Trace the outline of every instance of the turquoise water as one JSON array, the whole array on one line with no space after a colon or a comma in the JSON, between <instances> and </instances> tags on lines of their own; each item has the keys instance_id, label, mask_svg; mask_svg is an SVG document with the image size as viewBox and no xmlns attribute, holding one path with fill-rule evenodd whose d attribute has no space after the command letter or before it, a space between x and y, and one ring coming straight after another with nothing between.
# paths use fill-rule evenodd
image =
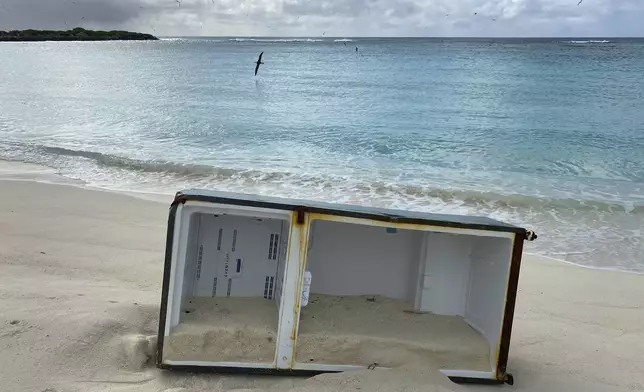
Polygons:
<instances>
[{"instance_id":1,"label":"turquoise water","mask_svg":"<svg viewBox=\"0 0 644 392\"><path fill-rule=\"evenodd\" d=\"M345 39L280 39L178 38L152 42L54 43L4 43L0 45L0 158L52 166L62 175L86 181L90 185L114 189L172 193L184 187L201 187L436 212L484 215L532 228L541 236L527 250L585 265L644 272L644 40L559 39L537 40ZM262 50L265 63L254 78L254 61Z\"/></svg>"}]
</instances>

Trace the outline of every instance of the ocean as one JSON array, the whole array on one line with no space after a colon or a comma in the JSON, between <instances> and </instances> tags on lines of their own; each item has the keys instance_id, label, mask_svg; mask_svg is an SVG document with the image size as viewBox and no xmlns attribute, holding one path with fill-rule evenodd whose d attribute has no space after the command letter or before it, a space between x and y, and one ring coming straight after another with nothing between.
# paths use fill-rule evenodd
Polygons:
<instances>
[{"instance_id":1,"label":"ocean","mask_svg":"<svg viewBox=\"0 0 644 392\"><path fill-rule=\"evenodd\" d=\"M0 43L0 159L33 163L50 167L61 175L83 181L90 186L116 190L171 194L183 188L195 187L423 211L487 216L535 230L540 237L525 250L589 267L644 272L644 39L513 39L219 38L175 38L144 42L88 42ZM255 61L262 50L264 63L254 77Z\"/></svg>"}]
</instances>

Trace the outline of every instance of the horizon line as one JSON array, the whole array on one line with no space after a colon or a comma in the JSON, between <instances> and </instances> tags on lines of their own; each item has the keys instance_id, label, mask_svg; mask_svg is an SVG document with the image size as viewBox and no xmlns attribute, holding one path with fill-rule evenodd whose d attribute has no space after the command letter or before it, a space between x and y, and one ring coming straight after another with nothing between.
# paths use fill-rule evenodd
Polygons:
<instances>
[{"instance_id":1,"label":"horizon line","mask_svg":"<svg viewBox=\"0 0 644 392\"><path fill-rule=\"evenodd\" d=\"M644 36L325 36L289 35L156 35L157 37L170 38L298 38L321 39L386 39L563 39L578 38L623 39L644 39Z\"/></svg>"}]
</instances>

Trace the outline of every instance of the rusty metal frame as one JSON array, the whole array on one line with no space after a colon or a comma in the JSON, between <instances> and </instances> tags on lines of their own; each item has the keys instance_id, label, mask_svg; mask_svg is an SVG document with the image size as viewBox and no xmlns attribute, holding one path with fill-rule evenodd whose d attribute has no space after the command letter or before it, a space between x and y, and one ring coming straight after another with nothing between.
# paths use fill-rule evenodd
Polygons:
<instances>
[{"instance_id":1,"label":"rusty metal frame","mask_svg":"<svg viewBox=\"0 0 644 392\"><path fill-rule=\"evenodd\" d=\"M299 211L299 214L305 213L318 213L328 215L339 215L370 220L398 223L418 224L432 226L516 233L525 233L525 229L488 218L482 217L426 213L400 210L385 209L342 204L316 202L305 200L295 200L236 193L196 190L187 190L176 193L174 203L184 203L188 201L200 201L213 203L281 210Z\"/></svg>"},{"instance_id":2,"label":"rusty metal frame","mask_svg":"<svg viewBox=\"0 0 644 392\"><path fill-rule=\"evenodd\" d=\"M496 367L497 374L496 378L513 384L513 379L512 375L507 373L507 368L513 323L517 296L521 262L522 258L524 241L526 240L526 233L521 234L516 234L514 239L507 286L506 301L503 317L499 351Z\"/></svg>"},{"instance_id":3,"label":"rusty metal frame","mask_svg":"<svg viewBox=\"0 0 644 392\"><path fill-rule=\"evenodd\" d=\"M157 368L189 371L227 373L246 373L303 376L309 376L329 372L322 371L270 368L242 368L215 366L172 365L163 363L163 350L168 311L168 302L175 226L178 205L191 201L199 201L213 203L273 209L294 211L294 221L299 226L309 222L308 215L336 215L368 220L388 222L398 226L416 225L515 233L510 264L498 357L496 365L496 379L488 379L465 377L448 377L456 383L499 384L504 383L513 384L513 377L507 371L510 344L524 241L535 239L536 235L522 228L487 219L480 222L463 222L455 220L441 220L442 215L413 213L408 215L403 211L364 208L360 207L322 203L307 203L303 205L293 201L273 198L261 198L250 195L241 200L228 193L214 192L210 195L203 195L196 191L177 192L169 210L165 254L156 357ZM290 362L291 366L295 363L295 344L299 322L298 317L291 334L293 344ZM301 259L298 268L298 277L297 284L301 283L305 259ZM302 240L308 241L307 229L300 239L300 250L307 247L302 248ZM295 316L299 316L299 297L293 310Z\"/></svg>"}]
</instances>

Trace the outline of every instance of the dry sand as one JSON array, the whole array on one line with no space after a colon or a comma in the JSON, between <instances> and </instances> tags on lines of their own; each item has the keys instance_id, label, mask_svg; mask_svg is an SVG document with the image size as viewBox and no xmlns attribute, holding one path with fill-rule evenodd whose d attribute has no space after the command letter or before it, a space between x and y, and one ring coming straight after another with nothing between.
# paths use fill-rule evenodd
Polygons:
<instances>
[{"instance_id":1,"label":"dry sand","mask_svg":"<svg viewBox=\"0 0 644 392\"><path fill-rule=\"evenodd\" d=\"M413 313L407 312L414 307L404 302L377 296L335 296L312 294L308 305L302 309L296 351L296 361L301 362L310 362L368 366L373 362L385 367L398 367L408 363L420 364L425 363L437 365L442 368L455 369L465 368L474 370L491 371L489 346L486 340L460 317Z\"/></svg>"},{"instance_id":2,"label":"dry sand","mask_svg":"<svg viewBox=\"0 0 644 392\"><path fill-rule=\"evenodd\" d=\"M278 320L278 310L275 301L262 298L193 298L188 305L187 312L181 314L179 325L172 329L169 337L165 338L163 357L170 360L182 360L224 362L253 362L272 363L275 357Z\"/></svg>"},{"instance_id":3,"label":"dry sand","mask_svg":"<svg viewBox=\"0 0 644 392\"><path fill-rule=\"evenodd\" d=\"M435 371L413 368L351 372L318 376L311 379L244 376L199 375L159 371L151 363L157 324L168 203L156 203L113 193L87 190L70 186L0 180L0 391L23 391L156 392L170 390L189 392L211 392L246 389L268 391L493 391L513 389L517 391L609 391L644 390L644 276L617 272L589 270L534 256L524 257L510 357L509 369L515 376L515 386L474 387L453 385ZM56 182L46 173L16 173L15 169L2 169L0 176Z\"/></svg>"}]
</instances>

